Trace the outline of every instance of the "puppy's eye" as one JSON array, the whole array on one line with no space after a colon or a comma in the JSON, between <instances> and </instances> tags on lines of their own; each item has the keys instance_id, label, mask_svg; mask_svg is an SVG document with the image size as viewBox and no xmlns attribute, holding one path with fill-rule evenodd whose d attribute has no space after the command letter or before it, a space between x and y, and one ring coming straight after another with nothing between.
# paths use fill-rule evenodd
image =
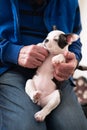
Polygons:
<instances>
[{"instance_id":1,"label":"puppy's eye","mask_svg":"<svg viewBox=\"0 0 87 130\"><path fill-rule=\"evenodd\" d=\"M54 42L55 40L58 44L58 39L54 39Z\"/></svg>"},{"instance_id":2,"label":"puppy's eye","mask_svg":"<svg viewBox=\"0 0 87 130\"><path fill-rule=\"evenodd\" d=\"M49 40L47 39L45 39L45 43L49 42Z\"/></svg>"}]
</instances>

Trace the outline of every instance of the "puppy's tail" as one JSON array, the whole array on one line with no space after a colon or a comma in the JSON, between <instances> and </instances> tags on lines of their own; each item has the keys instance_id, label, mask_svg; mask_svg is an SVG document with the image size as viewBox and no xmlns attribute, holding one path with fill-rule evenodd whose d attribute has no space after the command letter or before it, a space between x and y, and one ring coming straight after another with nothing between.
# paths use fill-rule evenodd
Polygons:
<instances>
[{"instance_id":1,"label":"puppy's tail","mask_svg":"<svg viewBox=\"0 0 87 130\"><path fill-rule=\"evenodd\" d=\"M57 29L56 25L53 25L53 30L57 30Z\"/></svg>"}]
</instances>

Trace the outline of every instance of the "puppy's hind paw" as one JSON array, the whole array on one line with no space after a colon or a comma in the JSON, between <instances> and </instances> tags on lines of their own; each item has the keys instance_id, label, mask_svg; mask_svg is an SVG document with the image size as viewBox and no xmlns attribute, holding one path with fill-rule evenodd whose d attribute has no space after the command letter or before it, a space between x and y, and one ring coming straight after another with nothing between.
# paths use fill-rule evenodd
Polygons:
<instances>
[{"instance_id":1,"label":"puppy's hind paw","mask_svg":"<svg viewBox=\"0 0 87 130\"><path fill-rule=\"evenodd\" d=\"M45 114L40 111L38 112L37 112L34 116L36 120L36 121L40 122L44 121L45 117Z\"/></svg>"}]
</instances>

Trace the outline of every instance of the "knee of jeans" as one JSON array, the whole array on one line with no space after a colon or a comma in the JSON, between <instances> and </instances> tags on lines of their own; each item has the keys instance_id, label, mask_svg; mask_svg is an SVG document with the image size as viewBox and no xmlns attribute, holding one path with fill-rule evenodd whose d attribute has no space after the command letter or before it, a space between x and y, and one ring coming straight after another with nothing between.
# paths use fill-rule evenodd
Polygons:
<instances>
[{"instance_id":1,"label":"knee of jeans","mask_svg":"<svg viewBox=\"0 0 87 130\"><path fill-rule=\"evenodd\" d=\"M40 130L38 129L42 130L46 130L46 127L45 122L41 123L38 123L34 118L34 116L32 112L30 111L28 112L24 110L21 110L18 112L19 111L15 112L11 111L6 113L5 110L2 114L2 116L0 116L0 128L1 126L0 130Z\"/></svg>"},{"instance_id":2,"label":"knee of jeans","mask_svg":"<svg viewBox=\"0 0 87 130\"><path fill-rule=\"evenodd\" d=\"M32 102L29 97L25 94L21 95L23 96L23 99L19 98L17 101L17 99L13 100L11 98L11 102L10 100L8 101L6 101L7 106L6 104L4 107L3 105L4 109L2 109L2 117L1 116L0 119L0 123L1 121L0 126L2 123L2 128L1 130L5 129L8 130L40 130L38 129L42 130L46 130L45 122L41 123L39 123L35 120L34 115L39 109L39 108L36 104L32 103ZM1 119L1 117L2 118L2 122ZM21 100L23 101L20 101Z\"/></svg>"}]
</instances>

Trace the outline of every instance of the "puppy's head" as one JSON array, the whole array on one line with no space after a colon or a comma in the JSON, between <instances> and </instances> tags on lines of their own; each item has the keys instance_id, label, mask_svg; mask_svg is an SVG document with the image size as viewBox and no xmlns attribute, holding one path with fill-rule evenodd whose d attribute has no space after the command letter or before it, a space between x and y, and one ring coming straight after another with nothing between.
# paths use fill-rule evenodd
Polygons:
<instances>
[{"instance_id":1,"label":"puppy's head","mask_svg":"<svg viewBox=\"0 0 87 130\"><path fill-rule=\"evenodd\" d=\"M62 52L67 48L68 48L68 47L72 42L76 41L79 37L78 35L74 34L65 34L64 32L57 30L53 30L55 31L51 31L46 38L43 43L46 48L50 53L54 54L58 54Z\"/></svg>"}]
</instances>

